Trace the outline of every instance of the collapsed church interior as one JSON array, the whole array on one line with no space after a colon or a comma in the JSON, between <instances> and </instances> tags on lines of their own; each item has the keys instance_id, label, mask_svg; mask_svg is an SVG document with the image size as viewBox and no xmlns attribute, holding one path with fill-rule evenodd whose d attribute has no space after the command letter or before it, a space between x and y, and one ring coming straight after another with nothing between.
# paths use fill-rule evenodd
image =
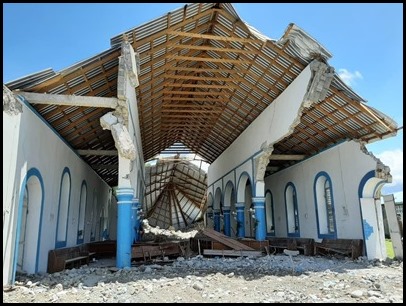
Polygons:
<instances>
[{"instance_id":1,"label":"collapsed church interior","mask_svg":"<svg viewBox=\"0 0 406 306\"><path fill-rule=\"evenodd\" d=\"M153 228L185 230L198 223L237 241L268 241L267 246L278 239L311 239L318 243L324 240L362 240L362 254L370 258L385 258L386 250L380 197L383 184L391 182L390 169L366 149L365 145L397 134L399 127L393 119L374 108L342 81L328 61L333 56L324 46L295 24L288 24L281 38L273 40L246 23L229 3L192 3L111 38L109 49L59 71L48 69L21 78L3 85L3 284L13 283L17 272L37 273L49 270L50 251L113 240L117 268L129 267L135 255L132 247L142 240L141 229L144 218ZM207 230L207 235L214 237L213 231Z\"/></svg>"}]
</instances>

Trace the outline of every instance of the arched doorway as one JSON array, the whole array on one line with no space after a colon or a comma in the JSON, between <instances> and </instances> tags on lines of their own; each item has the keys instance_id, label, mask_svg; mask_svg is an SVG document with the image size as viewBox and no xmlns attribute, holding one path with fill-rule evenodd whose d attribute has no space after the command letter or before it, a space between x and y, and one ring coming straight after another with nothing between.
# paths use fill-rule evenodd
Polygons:
<instances>
[{"instance_id":1,"label":"arched doorway","mask_svg":"<svg viewBox=\"0 0 406 306\"><path fill-rule=\"evenodd\" d=\"M13 281L14 282L16 272L22 272L30 274L34 274L38 272L39 255L41 231L43 205L44 187L42 177L37 168L31 168L27 173L26 177L23 181L20 191L16 232L16 240L14 256Z\"/></svg>"}]
</instances>

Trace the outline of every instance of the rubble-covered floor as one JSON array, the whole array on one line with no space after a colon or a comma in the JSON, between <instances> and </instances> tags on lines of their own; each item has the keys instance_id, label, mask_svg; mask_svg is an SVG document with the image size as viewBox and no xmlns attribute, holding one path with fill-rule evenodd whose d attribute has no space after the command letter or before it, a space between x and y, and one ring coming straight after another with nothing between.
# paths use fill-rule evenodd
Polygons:
<instances>
[{"instance_id":1,"label":"rubble-covered floor","mask_svg":"<svg viewBox=\"0 0 406 306\"><path fill-rule=\"evenodd\" d=\"M58 273L32 276L19 276L14 287L3 287L3 302L83 302L94 303L111 302L148 303L181 302L208 302L213 303L236 302L305 302L309 303L330 302L346 303L353 302L360 303L373 302L403 302L403 262L393 261L371 261L361 258L355 261L343 259L332 259L321 257L297 256L293 257L282 254L260 257L256 259L247 257L229 258L205 258L199 255L187 259L180 257L165 264L159 263L135 265L126 269L118 269L114 267L114 259L102 259L77 269L67 270Z\"/></svg>"}]
</instances>

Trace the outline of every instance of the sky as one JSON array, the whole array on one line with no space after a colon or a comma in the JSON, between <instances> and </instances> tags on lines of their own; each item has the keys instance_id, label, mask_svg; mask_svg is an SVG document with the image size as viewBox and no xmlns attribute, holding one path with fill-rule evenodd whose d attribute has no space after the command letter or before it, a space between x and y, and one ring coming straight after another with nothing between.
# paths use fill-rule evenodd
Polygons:
<instances>
[{"instance_id":1,"label":"sky","mask_svg":"<svg viewBox=\"0 0 406 306\"><path fill-rule=\"evenodd\" d=\"M375 4L336 3L312 4L288 3L234 3L234 7L241 19L272 39L280 39L290 22L295 23L334 55L328 62L351 88L365 99L369 105L381 111L396 121L399 127L403 126L403 3ZM3 83L49 68L58 71L109 49L111 38L132 28L162 16L168 12L183 7L185 3L148 3L88 4L70 3L36 4L3 3ZM393 182L384 186L382 194L394 193L396 200L403 201L403 129L396 136L367 145L367 149L391 168Z\"/></svg>"}]
</instances>

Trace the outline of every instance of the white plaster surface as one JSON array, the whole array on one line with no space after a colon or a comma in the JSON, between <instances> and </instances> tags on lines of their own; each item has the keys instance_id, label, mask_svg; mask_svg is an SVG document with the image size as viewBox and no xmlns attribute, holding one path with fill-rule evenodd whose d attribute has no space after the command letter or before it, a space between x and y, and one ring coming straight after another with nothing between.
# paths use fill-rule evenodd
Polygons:
<instances>
[{"instance_id":1,"label":"white plaster surface","mask_svg":"<svg viewBox=\"0 0 406 306\"><path fill-rule=\"evenodd\" d=\"M89 223L90 209L93 198L93 190L97 191L98 196L97 209L101 209L108 203L110 187L82 160L40 119L25 105L23 105L23 113L11 116L3 111L3 283L8 283L12 277L12 266L14 254L14 242L16 238L17 217L19 200L23 181L29 169L34 167L38 169L42 177L44 185L44 203L42 217L38 272L45 272L47 267L48 251L55 248L55 237L57 222L60 187L63 169L68 166L71 176L71 183L70 202L68 222L67 246L76 245L81 184L84 179L87 183L88 193L85 228L85 242L89 242L91 224ZM34 249L25 249L32 255L28 258L35 263L36 257L36 243L32 243ZM116 215L114 206L110 217L113 224ZM38 238L38 232L32 236ZM30 269L29 273L34 273ZM30 264L31 269L34 265Z\"/></svg>"}]
</instances>

